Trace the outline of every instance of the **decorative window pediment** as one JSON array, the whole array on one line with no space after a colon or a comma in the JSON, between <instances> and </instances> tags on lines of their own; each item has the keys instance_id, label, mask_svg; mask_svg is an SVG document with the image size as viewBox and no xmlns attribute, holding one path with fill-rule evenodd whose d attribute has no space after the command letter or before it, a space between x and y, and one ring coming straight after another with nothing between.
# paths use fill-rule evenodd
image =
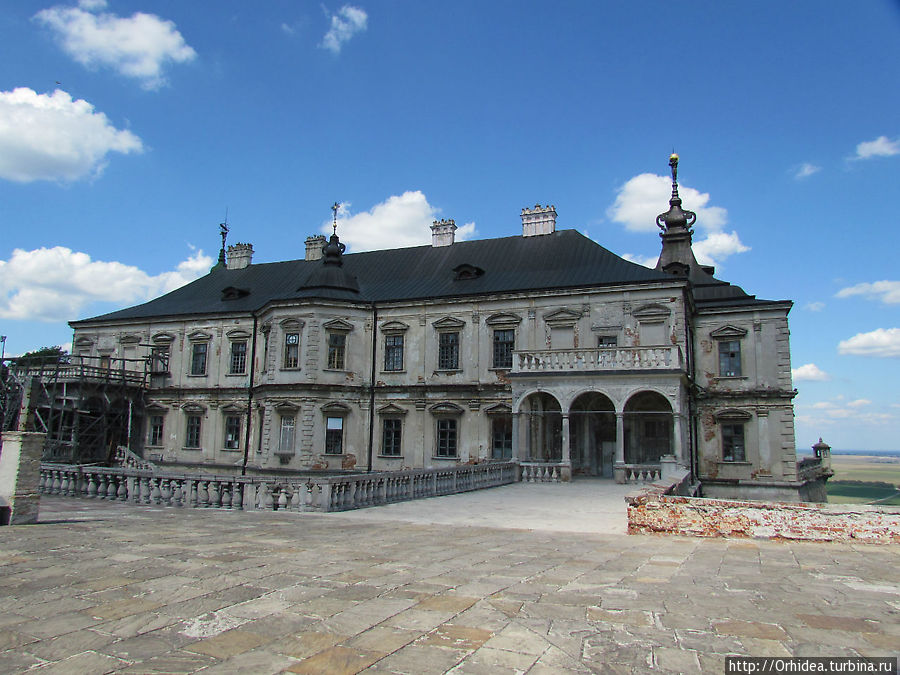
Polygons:
<instances>
[{"instance_id":1,"label":"decorative window pediment","mask_svg":"<svg viewBox=\"0 0 900 675\"><path fill-rule=\"evenodd\" d=\"M154 402L147 405L146 408L147 413L159 415L164 414L168 411L168 407L156 402Z\"/></svg>"},{"instance_id":2,"label":"decorative window pediment","mask_svg":"<svg viewBox=\"0 0 900 675\"><path fill-rule=\"evenodd\" d=\"M194 342L203 341L207 341L211 340L212 336L210 333L198 330L191 333L187 336L188 340Z\"/></svg>"},{"instance_id":3,"label":"decorative window pediment","mask_svg":"<svg viewBox=\"0 0 900 675\"><path fill-rule=\"evenodd\" d=\"M453 415L458 416L464 414L464 409L456 404L449 402L443 402L433 405L430 409L431 415Z\"/></svg>"},{"instance_id":4,"label":"decorative window pediment","mask_svg":"<svg viewBox=\"0 0 900 675\"><path fill-rule=\"evenodd\" d=\"M174 334L166 332L162 332L154 335L150 340L155 344L163 345L166 344L170 344L174 341L176 337Z\"/></svg>"},{"instance_id":5,"label":"decorative window pediment","mask_svg":"<svg viewBox=\"0 0 900 675\"><path fill-rule=\"evenodd\" d=\"M206 407L196 402L189 402L182 405L182 409L185 413L194 414L201 414L206 412Z\"/></svg>"},{"instance_id":6,"label":"decorative window pediment","mask_svg":"<svg viewBox=\"0 0 900 675\"><path fill-rule=\"evenodd\" d=\"M381 407L377 409L378 415L389 416L397 416L406 415L408 411L392 403L381 406Z\"/></svg>"},{"instance_id":7,"label":"decorative window pediment","mask_svg":"<svg viewBox=\"0 0 900 675\"><path fill-rule=\"evenodd\" d=\"M279 322L279 325L283 331L288 332L295 332L304 327L305 323L301 320L293 318L286 318Z\"/></svg>"},{"instance_id":8,"label":"decorative window pediment","mask_svg":"<svg viewBox=\"0 0 900 675\"><path fill-rule=\"evenodd\" d=\"M744 422L748 421L753 417L750 413L744 410L734 409L725 409L714 413L715 419L719 422Z\"/></svg>"},{"instance_id":9,"label":"decorative window pediment","mask_svg":"<svg viewBox=\"0 0 900 675\"><path fill-rule=\"evenodd\" d=\"M283 415L292 415L300 410L300 406L290 401L280 401L273 406L275 411Z\"/></svg>"},{"instance_id":10,"label":"decorative window pediment","mask_svg":"<svg viewBox=\"0 0 900 675\"><path fill-rule=\"evenodd\" d=\"M247 289L230 286L223 289L221 299L225 301L235 300L249 296L251 292Z\"/></svg>"},{"instance_id":11,"label":"decorative window pediment","mask_svg":"<svg viewBox=\"0 0 900 675\"><path fill-rule=\"evenodd\" d=\"M632 312L632 315L641 322L646 323L661 322L670 316L672 310L660 304L649 304L643 306Z\"/></svg>"},{"instance_id":12,"label":"decorative window pediment","mask_svg":"<svg viewBox=\"0 0 900 675\"><path fill-rule=\"evenodd\" d=\"M517 325L521 323L522 319L520 316L512 313L497 313L488 317L485 321L487 325L496 327L511 326Z\"/></svg>"},{"instance_id":13,"label":"decorative window pediment","mask_svg":"<svg viewBox=\"0 0 900 675\"><path fill-rule=\"evenodd\" d=\"M662 268L665 273L674 276L684 277L688 276L691 267L685 263L677 262L678 261L669 263Z\"/></svg>"},{"instance_id":14,"label":"decorative window pediment","mask_svg":"<svg viewBox=\"0 0 900 675\"><path fill-rule=\"evenodd\" d=\"M465 325L465 321L454 317L447 316L433 322L432 324L435 329L442 330L457 330L463 328Z\"/></svg>"},{"instance_id":15,"label":"decorative window pediment","mask_svg":"<svg viewBox=\"0 0 900 675\"><path fill-rule=\"evenodd\" d=\"M327 330L332 331L349 332L353 330L353 325L350 323L342 319L333 319L323 324L323 327Z\"/></svg>"},{"instance_id":16,"label":"decorative window pediment","mask_svg":"<svg viewBox=\"0 0 900 675\"><path fill-rule=\"evenodd\" d=\"M86 348L90 347L94 344L94 340L88 337L80 337L75 340L74 345L75 347Z\"/></svg>"},{"instance_id":17,"label":"decorative window pediment","mask_svg":"<svg viewBox=\"0 0 900 675\"><path fill-rule=\"evenodd\" d=\"M726 325L711 331L710 336L714 339L731 340L740 339L746 336L748 331L744 329L731 325Z\"/></svg>"},{"instance_id":18,"label":"decorative window pediment","mask_svg":"<svg viewBox=\"0 0 900 675\"><path fill-rule=\"evenodd\" d=\"M222 407L222 411L227 414L232 413L232 414L237 413L244 414L247 410L246 405L235 403L230 403Z\"/></svg>"},{"instance_id":19,"label":"decorative window pediment","mask_svg":"<svg viewBox=\"0 0 900 675\"><path fill-rule=\"evenodd\" d=\"M407 331L409 327L406 323L396 320L392 320L394 321L389 321L382 324L380 329L384 333L399 333Z\"/></svg>"},{"instance_id":20,"label":"decorative window pediment","mask_svg":"<svg viewBox=\"0 0 900 675\"><path fill-rule=\"evenodd\" d=\"M484 410L485 414L490 415L508 415L512 413L512 409L510 405L505 403L499 403L488 407Z\"/></svg>"},{"instance_id":21,"label":"decorative window pediment","mask_svg":"<svg viewBox=\"0 0 900 675\"><path fill-rule=\"evenodd\" d=\"M485 270L476 266L467 263L463 263L453 268L454 275L454 280L469 280L477 278L485 274Z\"/></svg>"},{"instance_id":22,"label":"decorative window pediment","mask_svg":"<svg viewBox=\"0 0 900 675\"><path fill-rule=\"evenodd\" d=\"M348 415L351 411L351 407L343 403L333 401L326 404L321 407L321 411L325 414L332 416L341 416Z\"/></svg>"},{"instance_id":23,"label":"decorative window pediment","mask_svg":"<svg viewBox=\"0 0 900 675\"><path fill-rule=\"evenodd\" d=\"M552 327L571 327L575 325L581 317L581 313L566 308L562 308L543 315L544 322Z\"/></svg>"},{"instance_id":24,"label":"decorative window pediment","mask_svg":"<svg viewBox=\"0 0 900 675\"><path fill-rule=\"evenodd\" d=\"M122 345L133 346L139 344L141 339L140 335L129 334L121 336L119 340Z\"/></svg>"},{"instance_id":25,"label":"decorative window pediment","mask_svg":"<svg viewBox=\"0 0 900 675\"><path fill-rule=\"evenodd\" d=\"M243 329L234 329L227 332L226 335L229 339L233 340L242 339L246 339L251 336L250 332Z\"/></svg>"}]
</instances>

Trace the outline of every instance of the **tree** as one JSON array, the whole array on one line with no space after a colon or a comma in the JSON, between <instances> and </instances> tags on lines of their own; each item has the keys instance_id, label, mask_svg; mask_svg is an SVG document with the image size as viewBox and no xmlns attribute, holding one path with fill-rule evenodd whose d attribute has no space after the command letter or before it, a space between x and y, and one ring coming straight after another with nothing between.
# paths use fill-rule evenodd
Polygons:
<instances>
[{"instance_id":1,"label":"tree","mask_svg":"<svg viewBox=\"0 0 900 675\"><path fill-rule=\"evenodd\" d=\"M68 352L58 345L45 347L25 353L16 360L16 364L21 367L36 367L53 365L57 363L63 363L67 361L69 356Z\"/></svg>"}]
</instances>

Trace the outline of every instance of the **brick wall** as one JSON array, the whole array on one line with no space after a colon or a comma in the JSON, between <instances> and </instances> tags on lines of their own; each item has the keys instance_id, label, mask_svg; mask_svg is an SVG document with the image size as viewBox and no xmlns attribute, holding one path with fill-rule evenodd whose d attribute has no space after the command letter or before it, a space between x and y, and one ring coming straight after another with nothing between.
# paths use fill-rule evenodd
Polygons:
<instances>
[{"instance_id":1,"label":"brick wall","mask_svg":"<svg viewBox=\"0 0 900 675\"><path fill-rule=\"evenodd\" d=\"M900 543L900 508L860 505L773 503L687 497L665 494L668 486L658 485L627 496L628 534L652 533L708 537L730 537L817 541L842 541L879 544Z\"/></svg>"}]
</instances>

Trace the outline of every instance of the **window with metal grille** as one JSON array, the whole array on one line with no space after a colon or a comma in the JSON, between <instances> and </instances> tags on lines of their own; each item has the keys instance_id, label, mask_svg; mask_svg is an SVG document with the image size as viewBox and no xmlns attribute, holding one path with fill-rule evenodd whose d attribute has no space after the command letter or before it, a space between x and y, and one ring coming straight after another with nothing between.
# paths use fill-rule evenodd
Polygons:
<instances>
[{"instance_id":1,"label":"window with metal grille","mask_svg":"<svg viewBox=\"0 0 900 675\"><path fill-rule=\"evenodd\" d=\"M725 377L736 377L741 376L741 345L740 341L721 341L719 344L719 364L720 376Z\"/></svg>"},{"instance_id":2,"label":"window with metal grille","mask_svg":"<svg viewBox=\"0 0 900 675\"><path fill-rule=\"evenodd\" d=\"M500 329L494 331L493 338L493 367L499 369L508 369L512 368L515 333L514 329Z\"/></svg>"},{"instance_id":3,"label":"window with metal grille","mask_svg":"<svg viewBox=\"0 0 900 675\"><path fill-rule=\"evenodd\" d=\"M437 420L437 440L436 457L457 457L458 421L454 418L441 418Z\"/></svg>"},{"instance_id":4,"label":"window with metal grille","mask_svg":"<svg viewBox=\"0 0 900 675\"><path fill-rule=\"evenodd\" d=\"M282 416L280 426L279 449L279 454L293 454L294 450L294 438L295 418L292 416Z\"/></svg>"},{"instance_id":5,"label":"window with metal grille","mask_svg":"<svg viewBox=\"0 0 900 675\"><path fill-rule=\"evenodd\" d=\"M240 446L240 437L241 421L240 416L234 415L228 415L225 419L225 448L230 449L238 449Z\"/></svg>"},{"instance_id":6,"label":"window with metal grille","mask_svg":"<svg viewBox=\"0 0 900 675\"><path fill-rule=\"evenodd\" d=\"M283 367L287 369L299 368L299 333L286 333L284 341L284 352Z\"/></svg>"},{"instance_id":7,"label":"window with metal grille","mask_svg":"<svg viewBox=\"0 0 900 675\"><path fill-rule=\"evenodd\" d=\"M164 428L164 416L160 415L151 415L149 423L148 446L158 446L162 445Z\"/></svg>"},{"instance_id":8,"label":"window with metal grille","mask_svg":"<svg viewBox=\"0 0 900 675\"><path fill-rule=\"evenodd\" d=\"M496 459L506 459L512 456L512 415L496 415L491 419L492 433L492 457Z\"/></svg>"},{"instance_id":9,"label":"window with metal grille","mask_svg":"<svg viewBox=\"0 0 900 675\"><path fill-rule=\"evenodd\" d=\"M387 456L401 456L401 443L402 421L398 418L385 418L383 421L383 430L382 455Z\"/></svg>"},{"instance_id":10,"label":"window with metal grille","mask_svg":"<svg viewBox=\"0 0 900 675\"><path fill-rule=\"evenodd\" d=\"M207 359L208 345L206 342L192 343L191 369L190 374L193 375L205 375L207 367Z\"/></svg>"},{"instance_id":11,"label":"window with metal grille","mask_svg":"<svg viewBox=\"0 0 900 675\"><path fill-rule=\"evenodd\" d=\"M202 416L198 415L189 415L187 418L185 444L185 448L200 449Z\"/></svg>"},{"instance_id":12,"label":"window with metal grille","mask_svg":"<svg viewBox=\"0 0 900 675\"><path fill-rule=\"evenodd\" d=\"M246 370L247 356L247 341L237 341L231 343L230 374L244 374Z\"/></svg>"},{"instance_id":13,"label":"window with metal grille","mask_svg":"<svg viewBox=\"0 0 900 675\"><path fill-rule=\"evenodd\" d=\"M385 335L384 368L385 371L403 371L404 335Z\"/></svg>"},{"instance_id":14,"label":"window with metal grille","mask_svg":"<svg viewBox=\"0 0 900 675\"><path fill-rule=\"evenodd\" d=\"M460 341L458 332L443 332L439 334L438 369L445 370L455 370L459 368L459 349Z\"/></svg>"},{"instance_id":15,"label":"window with metal grille","mask_svg":"<svg viewBox=\"0 0 900 675\"><path fill-rule=\"evenodd\" d=\"M345 367L345 360L346 334L340 333L332 332L328 334L328 363L327 368L332 369L343 370Z\"/></svg>"},{"instance_id":16,"label":"window with metal grille","mask_svg":"<svg viewBox=\"0 0 900 675\"><path fill-rule=\"evenodd\" d=\"M723 461L732 461L741 462L745 461L744 424L721 424L722 440L722 453Z\"/></svg>"},{"instance_id":17,"label":"window with metal grille","mask_svg":"<svg viewBox=\"0 0 900 675\"><path fill-rule=\"evenodd\" d=\"M343 450L343 417L327 417L326 423L325 454L342 454Z\"/></svg>"}]
</instances>

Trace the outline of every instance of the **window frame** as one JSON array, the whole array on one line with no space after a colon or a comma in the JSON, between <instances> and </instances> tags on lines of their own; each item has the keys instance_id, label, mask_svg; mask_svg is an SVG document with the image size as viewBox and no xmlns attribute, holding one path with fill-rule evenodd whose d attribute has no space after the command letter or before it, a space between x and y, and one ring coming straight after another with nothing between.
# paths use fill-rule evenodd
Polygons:
<instances>
[{"instance_id":1,"label":"window frame","mask_svg":"<svg viewBox=\"0 0 900 675\"><path fill-rule=\"evenodd\" d=\"M390 333L384 335L384 349L383 372L403 372L404 368L405 336L401 333Z\"/></svg>"},{"instance_id":2,"label":"window frame","mask_svg":"<svg viewBox=\"0 0 900 675\"><path fill-rule=\"evenodd\" d=\"M209 346L209 341L193 341L191 345L190 376L199 377L207 375L208 368Z\"/></svg>"},{"instance_id":3,"label":"window frame","mask_svg":"<svg viewBox=\"0 0 900 675\"><path fill-rule=\"evenodd\" d=\"M148 447L160 447L164 445L165 414L160 413L152 413L148 419L148 438L147 443Z\"/></svg>"},{"instance_id":4,"label":"window frame","mask_svg":"<svg viewBox=\"0 0 900 675\"><path fill-rule=\"evenodd\" d=\"M325 443L323 453L329 456L339 456L344 454L344 417L339 415L326 415L325 420ZM331 420L339 421L340 427L330 427ZM339 451L335 452L335 443L338 450Z\"/></svg>"},{"instance_id":5,"label":"window frame","mask_svg":"<svg viewBox=\"0 0 900 675\"><path fill-rule=\"evenodd\" d=\"M277 454L284 455L291 455L295 454L295 450L296 436L295 432L296 428L296 414L280 413L279 428L279 436ZM285 434L289 428L289 443L285 443Z\"/></svg>"},{"instance_id":6,"label":"window frame","mask_svg":"<svg viewBox=\"0 0 900 675\"><path fill-rule=\"evenodd\" d=\"M492 341L492 368L500 370L508 370L512 369L513 363L513 352L515 348L516 332L514 328L495 328L493 332ZM500 339L501 336L509 338L505 340Z\"/></svg>"},{"instance_id":7,"label":"window frame","mask_svg":"<svg viewBox=\"0 0 900 675\"><path fill-rule=\"evenodd\" d=\"M345 331L327 330L327 339L326 370L346 370L346 349L348 333Z\"/></svg>"},{"instance_id":8,"label":"window frame","mask_svg":"<svg viewBox=\"0 0 900 675\"><path fill-rule=\"evenodd\" d=\"M435 457L439 459L459 459L459 419L454 416L445 415L436 418Z\"/></svg>"},{"instance_id":9,"label":"window frame","mask_svg":"<svg viewBox=\"0 0 900 675\"><path fill-rule=\"evenodd\" d=\"M746 445L746 422L735 420L720 421L721 449L722 462L747 462ZM739 445L735 444L735 440L739 440ZM740 429L740 433L734 433ZM739 452L736 452L736 448L739 448Z\"/></svg>"},{"instance_id":10,"label":"window frame","mask_svg":"<svg viewBox=\"0 0 900 675\"><path fill-rule=\"evenodd\" d=\"M460 357L461 331L457 330L445 330L439 332L438 345L438 358L437 369L445 371L455 371L460 370Z\"/></svg>"},{"instance_id":11,"label":"window frame","mask_svg":"<svg viewBox=\"0 0 900 675\"><path fill-rule=\"evenodd\" d=\"M241 425L242 427L241 415L230 413L225 416L224 438L223 441L224 448L228 450L240 450L241 442Z\"/></svg>"},{"instance_id":12,"label":"window frame","mask_svg":"<svg viewBox=\"0 0 900 675\"><path fill-rule=\"evenodd\" d=\"M188 413L186 420L184 446L185 449L198 450L202 449L202 431L203 415L200 413Z\"/></svg>"},{"instance_id":13,"label":"window frame","mask_svg":"<svg viewBox=\"0 0 900 675\"><path fill-rule=\"evenodd\" d=\"M403 421L401 417L382 417L382 440L380 456L384 457L397 458L402 457L402 433Z\"/></svg>"},{"instance_id":14,"label":"window frame","mask_svg":"<svg viewBox=\"0 0 900 675\"><path fill-rule=\"evenodd\" d=\"M246 374L247 370L248 340L232 340L230 346L229 375L242 375ZM243 349L243 353L240 353L241 346ZM240 370L235 367L240 365Z\"/></svg>"},{"instance_id":15,"label":"window frame","mask_svg":"<svg viewBox=\"0 0 900 675\"><path fill-rule=\"evenodd\" d=\"M741 340L737 338L732 339L722 339L718 341L719 373L719 377L742 377L742 355ZM736 349L728 347L736 345Z\"/></svg>"},{"instance_id":16,"label":"window frame","mask_svg":"<svg viewBox=\"0 0 900 675\"><path fill-rule=\"evenodd\" d=\"M514 421L511 414L496 414L490 416L491 428L491 455L492 459L511 459L513 452L513 425ZM500 451L498 455L498 431L502 432L504 436L502 443L499 447ZM497 430L500 423L509 428L507 429Z\"/></svg>"},{"instance_id":17,"label":"window frame","mask_svg":"<svg viewBox=\"0 0 900 675\"><path fill-rule=\"evenodd\" d=\"M597 335L597 348L618 348L618 336L606 334L607 335Z\"/></svg>"},{"instance_id":18,"label":"window frame","mask_svg":"<svg viewBox=\"0 0 900 675\"><path fill-rule=\"evenodd\" d=\"M284 332L282 359L282 369L287 370L296 370L300 368L300 330L294 331Z\"/></svg>"}]
</instances>

